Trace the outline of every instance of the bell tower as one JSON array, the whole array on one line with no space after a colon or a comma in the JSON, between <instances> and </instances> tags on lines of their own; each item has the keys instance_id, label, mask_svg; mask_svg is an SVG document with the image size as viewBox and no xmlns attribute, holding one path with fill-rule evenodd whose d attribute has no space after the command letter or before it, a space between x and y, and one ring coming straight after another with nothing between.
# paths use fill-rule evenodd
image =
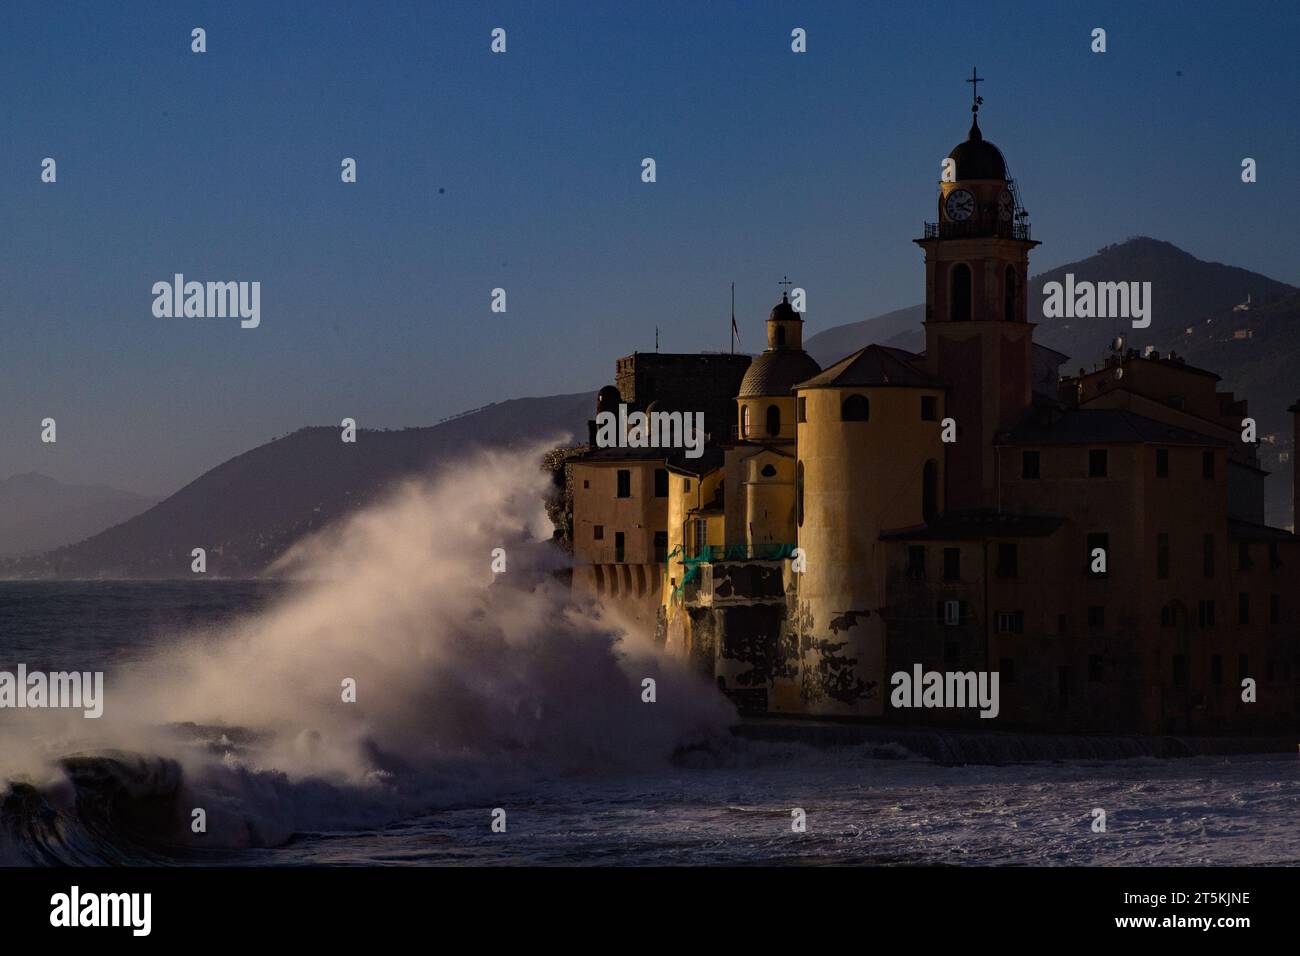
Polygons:
<instances>
[{"instance_id":1,"label":"bell tower","mask_svg":"<svg viewBox=\"0 0 1300 956\"><path fill-rule=\"evenodd\" d=\"M947 414L957 422L957 441L946 446L946 509L955 510L995 507L997 499L993 447L998 434L1015 426L1029 410L1032 399L1032 323L1028 321L1028 252L1039 243L1030 240L1030 226L1000 149L984 138L977 121L983 98L973 91L972 124L966 141L956 146L945 160L936 221L925 223L923 238L915 240L925 253L926 299L925 326L927 371L949 384ZM975 89L982 80L974 71L969 81Z\"/></svg>"}]
</instances>

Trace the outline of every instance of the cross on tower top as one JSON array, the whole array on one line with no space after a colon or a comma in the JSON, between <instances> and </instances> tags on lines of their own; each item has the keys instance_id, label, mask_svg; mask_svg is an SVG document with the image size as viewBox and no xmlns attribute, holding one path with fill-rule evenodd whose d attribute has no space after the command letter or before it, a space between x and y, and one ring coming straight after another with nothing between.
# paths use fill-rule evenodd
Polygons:
<instances>
[{"instance_id":1,"label":"cross on tower top","mask_svg":"<svg viewBox=\"0 0 1300 956\"><path fill-rule=\"evenodd\" d=\"M976 67L972 67L972 77L965 81L972 84L972 93L973 99L972 112L976 114L984 99L977 93L978 88L977 83L986 81L986 78L978 78Z\"/></svg>"},{"instance_id":2,"label":"cross on tower top","mask_svg":"<svg viewBox=\"0 0 1300 956\"><path fill-rule=\"evenodd\" d=\"M783 292L783 300L788 300L788 294L789 288L793 285L793 281L788 279L787 275L777 284L784 287Z\"/></svg>"}]
</instances>

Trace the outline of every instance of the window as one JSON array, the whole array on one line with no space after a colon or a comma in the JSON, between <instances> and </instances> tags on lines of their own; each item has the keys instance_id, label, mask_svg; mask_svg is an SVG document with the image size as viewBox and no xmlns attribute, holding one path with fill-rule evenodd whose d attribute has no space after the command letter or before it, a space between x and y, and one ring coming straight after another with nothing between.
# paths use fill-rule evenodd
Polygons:
<instances>
[{"instance_id":1,"label":"window","mask_svg":"<svg viewBox=\"0 0 1300 956\"><path fill-rule=\"evenodd\" d=\"M1170 554L1169 536L1166 532L1157 534L1157 551L1156 556L1157 562L1157 575L1158 579L1167 579L1169 576Z\"/></svg>"},{"instance_id":2,"label":"window","mask_svg":"<svg viewBox=\"0 0 1300 956\"><path fill-rule=\"evenodd\" d=\"M777 405L773 404L768 406L766 413L766 428L768 436L774 437L779 436L781 429L781 419L780 410Z\"/></svg>"},{"instance_id":3,"label":"window","mask_svg":"<svg viewBox=\"0 0 1300 956\"><path fill-rule=\"evenodd\" d=\"M655 531L653 541L654 549L654 560L658 563L664 563L667 561L668 541L668 536L666 531Z\"/></svg>"},{"instance_id":4,"label":"window","mask_svg":"<svg viewBox=\"0 0 1300 956\"><path fill-rule=\"evenodd\" d=\"M620 468L617 472L617 498L631 498L631 493L630 489L631 475L630 470Z\"/></svg>"},{"instance_id":5,"label":"window","mask_svg":"<svg viewBox=\"0 0 1300 956\"><path fill-rule=\"evenodd\" d=\"M1065 614L1058 614L1058 634L1066 634L1068 630L1068 616Z\"/></svg>"},{"instance_id":6,"label":"window","mask_svg":"<svg viewBox=\"0 0 1300 956\"><path fill-rule=\"evenodd\" d=\"M1247 570L1253 567L1253 562L1250 556L1249 542L1239 542L1238 553L1238 570Z\"/></svg>"},{"instance_id":7,"label":"window","mask_svg":"<svg viewBox=\"0 0 1300 956\"><path fill-rule=\"evenodd\" d=\"M1090 631L1100 631L1104 630L1105 622L1105 611L1104 606L1092 605L1088 607L1087 618L1088 627Z\"/></svg>"},{"instance_id":8,"label":"window","mask_svg":"<svg viewBox=\"0 0 1300 956\"><path fill-rule=\"evenodd\" d=\"M655 469L654 476L654 497L667 497L669 493L669 482L668 471L665 469Z\"/></svg>"},{"instance_id":9,"label":"window","mask_svg":"<svg viewBox=\"0 0 1300 956\"><path fill-rule=\"evenodd\" d=\"M1221 655L1216 654L1211 656L1211 683L1217 685L1221 685L1223 681L1223 660Z\"/></svg>"},{"instance_id":10,"label":"window","mask_svg":"<svg viewBox=\"0 0 1300 956\"><path fill-rule=\"evenodd\" d=\"M1010 658L1001 658L999 662L999 675L1001 684L1009 684L1015 682L1015 675L1014 660Z\"/></svg>"},{"instance_id":11,"label":"window","mask_svg":"<svg viewBox=\"0 0 1300 956\"><path fill-rule=\"evenodd\" d=\"M805 471L803 461L798 461L796 469L796 498L797 526L802 527L804 523L804 477Z\"/></svg>"},{"instance_id":12,"label":"window","mask_svg":"<svg viewBox=\"0 0 1300 956\"><path fill-rule=\"evenodd\" d=\"M1001 577L1013 578L1018 575L1018 549L1016 543L999 543L998 548L997 575Z\"/></svg>"},{"instance_id":13,"label":"window","mask_svg":"<svg viewBox=\"0 0 1300 956\"><path fill-rule=\"evenodd\" d=\"M760 472L761 477L772 478L777 475L777 469L770 463L764 465Z\"/></svg>"},{"instance_id":14,"label":"window","mask_svg":"<svg viewBox=\"0 0 1300 956\"><path fill-rule=\"evenodd\" d=\"M1266 682L1271 684L1275 682L1276 678L1276 662L1273 658L1266 661Z\"/></svg>"},{"instance_id":15,"label":"window","mask_svg":"<svg viewBox=\"0 0 1300 956\"><path fill-rule=\"evenodd\" d=\"M1169 453L1168 449L1161 448L1156 450L1156 476L1159 478L1169 478Z\"/></svg>"},{"instance_id":16,"label":"window","mask_svg":"<svg viewBox=\"0 0 1300 956\"><path fill-rule=\"evenodd\" d=\"M921 506L923 522L930 523L937 514L938 501L937 470L937 462L928 459L923 468L922 479L922 499Z\"/></svg>"},{"instance_id":17,"label":"window","mask_svg":"<svg viewBox=\"0 0 1300 956\"><path fill-rule=\"evenodd\" d=\"M806 404L806 397L798 397L796 402L797 410L797 423L807 423Z\"/></svg>"},{"instance_id":18,"label":"window","mask_svg":"<svg viewBox=\"0 0 1300 956\"><path fill-rule=\"evenodd\" d=\"M1182 687L1186 686L1187 680L1187 665L1185 655L1178 654L1173 656L1172 661L1172 676L1174 687Z\"/></svg>"},{"instance_id":19,"label":"window","mask_svg":"<svg viewBox=\"0 0 1300 956\"><path fill-rule=\"evenodd\" d=\"M945 649L944 660L946 664L958 664L961 658L960 653L960 643L956 641L949 641L945 643Z\"/></svg>"},{"instance_id":20,"label":"window","mask_svg":"<svg viewBox=\"0 0 1300 956\"><path fill-rule=\"evenodd\" d=\"M1239 623L1244 625L1250 623L1250 601L1248 592L1239 592L1238 597L1238 615Z\"/></svg>"},{"instance_id":21,"label":"window","mask_svg":"<svg viewBox=\"0 0 1300 956\"><path fill-rule=\"evenodd\" d=\"M908 577L913 580L925 580L926 548L922 545L913 545L908 547Z\"/></svg>"},{"instance_id":22,"label":"window","mask_svg":"<svg viewBox=\"0 0 1300 956\"><path fill-rule=\"evenodd\" d=\"M691 479L684 479L683 486L683 491L687 493L691 491Z\"/></svg>"},{"instance_id":23,"label":"window","mask_svg":"<svg viewBox=\"0 0 1300 956\"><path fill-rule=\"evenodd\" d=\"M1203 600L1198 603L1198 622L1200 627L1204 629L1214 628L1215 624L1215 602L1212 600Z\"/></svg>"},{"instance_id":24,"label":"window","mask_svg":"<svg viewBox=\"0 0 1300 956\"><path fill-rule=\"evenodd\" d=\"M584 480L583 483L583 487L584 489L588 489L590 488L590 484L589 480Z\"/></svg>"},{"instance_id":25,"label":"window","mask_svg":"<svg viewBox=\"0 0 1300 956\"><path fill-rule=\"evenodd\" d=\"M970 268L965 263L959 263L953 267L950 273L950 286L949 290L950 314L950 321L965 321L971 319L972 288L971 290L972 277Z\"/></svg>"},{"instance_id":26,"label":"window","mask_svg":"<svg viewBox=\"0 0 1300 956\"><path fill-rule=\"evenodd\" d=\"M1160 626L1166 628L1174 627L1176 622L1176 607L1172 602L1162 607L1160 615Z\"/></svg>"},{"instance_id":27,"label":"window","mask_svg":"<svg viewBox=\"0 0 1300 956\"><path fill-rule=\"evenodd\" d=\"M1058 669L1058 697L1060 706L1064 707L1068 707L1069 702L1070 674L1069 668L1061 665Z\"/></svg>"},{"instance_id":28,"label":"window","mask_svg":"<svg viewBox=\"0 0 1300 956\"><path fill-rule=\"evenodd\" d=\"M625 559L625 536L623 532L615 532L615 563L623 563Z\"/></svg>"},{"instance_id":29,"label":"window","mask_svg":"<svg viewBox=\"0 0 1300 956\"><path fill-rule=\"evenodd\" d=\"M593 528L593 540L604 540L604 529L603 525L595 525Z\"/></svg>"},{"instance_id":30,"label":"window","mask_svg":"<svg viewBox=\"0 0 1300 956\"><path fill-rule=\"evenodd\" d=\"M1103 478L1107 476L1108 456L1108 451L1105 449L1094 449L1089 451L1088 470L1088 476L1091 478Z\"/></svg>"},{"instance_id":31,"label":"window","mask_svg":"<svg viewBox=\"0 0 1300 956\"><path fill-rule=\"evenodd\" d=\"M921 396L921 419L924 421L938 421L937 404L937 398L934 396Z\"/></svg>"},{"instance_id":32,"label":"window","mask_svg":"<svg viewBox=\"0 0 1300 956\"><path fill-rule=\"evenodd\" d=\"M841 417L843 421L856 421L865 422L869 420L870 406L867 397L859 394L853 394L844 399L841 409Z\"/></svg>"},{"instance_id":33,"label":"window","mask_svg":"<svg viewBox=\"0 0 1300 956\"><path fill-rule=\"evenodd\" d=\"M695 529L694 540L694 556L702 556L705 552L708 546L708 528L706 519L696 519L694 525Z\"/></svg>"},{"instance_id":34,"label":"window","mask_svg":"<svg viewBox=\"0 0 1300 956\"><path fill-rule=\"evenodd\" d=\"M1274 572L1281 567L1282 563L1280 559L1277 542L1275 541L1269 541L1269 563L1270 571Z\"/></svg>"},{"instance_id":35,"label":"window","mask_svg":"<svg viewBox=\"0 0 1300 956\"><path fill-rule=\"evenodd\" d=\"M778 324L776 330L777 347L783 347L786 345L786 333L784 325Z\"/></svg>"},{"instance_id":36,"label":"window","mask_svg":"<svg viewBox=\"0 0 1300 956\"><path fill-rule=\"evenodd\" d=\"M741 437L748 437L750 433L750 406L747 404L741 406Z\"/></svg>"},{"instance_id":37,"label":"window","mask_svg":"<svg viewBox=\"0 0 1300 956\"><path fill-rule=\"evenodd\" d=\"M1207 479L1213 479L1215 475L1215 453L1212 451L1204 451L1202 457L1202 465L1203 477Z\"/></svg>"},{"instance_id":38,"label":"window","mask_svg":"<svg viewBox=\"0 0 1300 956\"><path fill-rule=\"evenodd\" d=\"M999 611L996 618L996 633L1013 634L1022 634L1024 629L1023 618L1023 610Z\"/></svg>"},{"instance_id":39,"label":"window","mask_svg":"<svg viewBox=\"0 0 1300 956\"><path fill-rule=\"evenodd\" d=\"M1095 654L1088 657L1088 678L1089 682L1094 683L1102 682L1104 677L1104 672L1103 659L1101 655Z\"/></svg>"},{"instance_id":40,"label":"window","mask_svg":"<svg viewBox=\"0 0 1300 956\"><path fill-rule=\"evenodd\" d=\"M949 582L960 581L961 577L960 570L960 552L959 548L952 547L944 548L944 580Z\"/></svg>"},{"instance_id":41,"label":"window","mask_svg":"<svg viewBox=\"0 0 1300 956\"><path fill-rule=\"evenodd\" d=\"M1239 656L1239 681L1249 677L1249 655L1242 652Z\"/></svg>"},{"instance_id":42,"label":"window","mask_svg":"<svg viewBox=\"0 0 1300 956\"><path fill-rule=\"evenodd\" d=\"M1280 595L1275 593L1270 595L1269 602L1269 621L1270 625L1276 625L1280 624Z\"/></svg>"},{"instance_id":43,"label":"window","mask_svg":"<svg viewBox=\"0 0 1300 956\"><path fill-rule=\"evenodd\" d=\"M1027 479L1039 479L1041 474L1040 451L1026 451L1022 453L1022 478Z\"/></svg>"},{"instance_id":44,"label":"window","mask_svg":"<svg viewBox=\"0 0 1300 956\"><path fill-rule=\"evenodd\" d=\"M1089 575L1095 578L1106 577L1108 572L1109 542L1109 534L1102 532L1096 532L1087 534L1087 551L1088 571Z\"/></svg>"},{"instance_id":45,"label":"window","mask_svg":"<svg viewBox=\"0 0 1300 956\"><path fill-rule=\"evenodd\" d=\"M937 610L940 620L947 626L959 626L962 621L962 602L957 600L942 600L937 603Z\"/></svg>"},{"instance_id":46,"label":"window","mask_svg":"<svg viewBox=\"0 0 1300 956\"><path fill-rule=\"evenodd\" d=\"M1203 537L1203 575L1207 578L1213 578L1215 571L1215 559L1214 536L1206 533Z\"/></svg>"},{"instance_id":47,"label":"window","mask_svg":"<svg viewBox=\"0 0 1300 956\"><path fill-rule=\"evenodd\" d=\"M1014 268L1009 266L1005 269L1004 290L1004 320L1008 322L1016 322L1017 302L1017 276Z\"/></svg>"}]
</instances>

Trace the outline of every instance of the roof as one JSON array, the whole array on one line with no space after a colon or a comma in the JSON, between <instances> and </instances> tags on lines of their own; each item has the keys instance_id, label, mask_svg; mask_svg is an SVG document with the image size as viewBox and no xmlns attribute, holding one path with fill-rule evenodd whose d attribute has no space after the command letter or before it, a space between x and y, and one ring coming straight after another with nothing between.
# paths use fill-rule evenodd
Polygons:
<instances>
[{"instance_id":1,"label":"roof","mask_svg":"<svg viewBox=\"0 0 1300 956\"><path fill-rule=\"evenodd\" d=\"M675 452L667 459L667 467L670 472L696 477L702 477L722 467L725 460L725 448L717 444L710 444L705 446L702 455L697 458L688 458L683 450Z\"/></svg>"},{"instance_id":2,"label":"roof","mask_svg":"<svg viewBox=\"0 0 1300 956\"><path fill-rule=\"evenodd\" d=\"M611 447L594 447L571 458L572 462L608 463L637 461L635 462L663 461L672 450L664 448L640 448L611 446Z\"/></svg>"},{"instance_id":3,"label":"roof","mask_svg":"<svg viewBox=\"0 0 1300 956\"><path fill-rule=\"evenodd\" d=\"M1031 414L1012 430L1000 444L1015 445L1083 444L1111 444L1120 443L1229 446L1228 441L1171 425L1122 409L1069 409L1048 424L1044 424L1038 415Z\"/></svg>"},{"instance_id":4,"label":"roof","mask_svg":"<svg viewBox=\"0 0 1300 956\"><path fill-rule=\"evenodd\" d=\"M988 509L945 513L926 525L902 529L880 534L880 540L954 540L1002 537L1043 537L1053 534L1065 521L1062 516L1006 513Z\"/></svg>"},{"instance_id":5,"label":"roof","mask_svg":"<svg viewBox=\"0 0 1300 956\"><path fill-rule=\"evenodd\" d=\"M909 353L872 344L854 353L814 377L799 383L796 389L890 386L945 388L944 383L922 372L904 358Z\"/></svg>"},{"instance_id":6,"label":"roof","mask_svg":"<svg viewBox=\"0 0 1300 956\"><path fill-rule=\"evenodd\" d=\"M763 352L754 359L744 376L738 394L739 398L766 396L788 396L793 386L807 378L816 375L820 370L820 365L802 349L775 349Z\"/></svg>"},{"instance_id":7,"label":"roof","mask_svg":"<svg viewBox=\"0 0 1300 956\"><path fill-rule=\"evenodd\" d=\"M1297 540L1296 535L1285 530L1238 519L1228 518L1228 525L1229 537L1234 540L1248 540L1293 541Z\"/></svg>"}]
</instances>

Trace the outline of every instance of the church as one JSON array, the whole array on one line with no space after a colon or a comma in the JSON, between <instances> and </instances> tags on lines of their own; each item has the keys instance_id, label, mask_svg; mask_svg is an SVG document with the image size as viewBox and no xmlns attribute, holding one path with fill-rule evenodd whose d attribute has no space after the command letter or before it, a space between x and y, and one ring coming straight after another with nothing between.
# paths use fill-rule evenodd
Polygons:
<instances>
[{"instance_id":1,"label":"church","mask_svg":"<svg viewBox=\"0 0 1300 956\"><path fill-rule=\"evenodd\" d=\"M1218 376L1172 355L1116 348L1101 368L1062 375L1067 356L1035 343L1029 289L1030 225L1003 155L979 128L977 98L968 137L951 151L933 220L914 241L924 253L925 351L868 346L823 369L803 350L803 318L784 295L766 320L767 348L759 356L637 353L618 360L616 382L598 393L596 413L631 409L702 412L708 439L701 455L590 444L565 454L563 531L573 548L575 593L619 608L707 676L745 712L1066 732L1205 733L1294 728L1300 702L1300 553L1294 533L1264 524L1264 471L1241 429L1247 402L1217 388ZM890 703L890 676L915 671L997 673L1001 699L996 721L952 709L895 710ZM1300 403L1290 409L1300 439Z\"/></svg>"}]
</instances>

